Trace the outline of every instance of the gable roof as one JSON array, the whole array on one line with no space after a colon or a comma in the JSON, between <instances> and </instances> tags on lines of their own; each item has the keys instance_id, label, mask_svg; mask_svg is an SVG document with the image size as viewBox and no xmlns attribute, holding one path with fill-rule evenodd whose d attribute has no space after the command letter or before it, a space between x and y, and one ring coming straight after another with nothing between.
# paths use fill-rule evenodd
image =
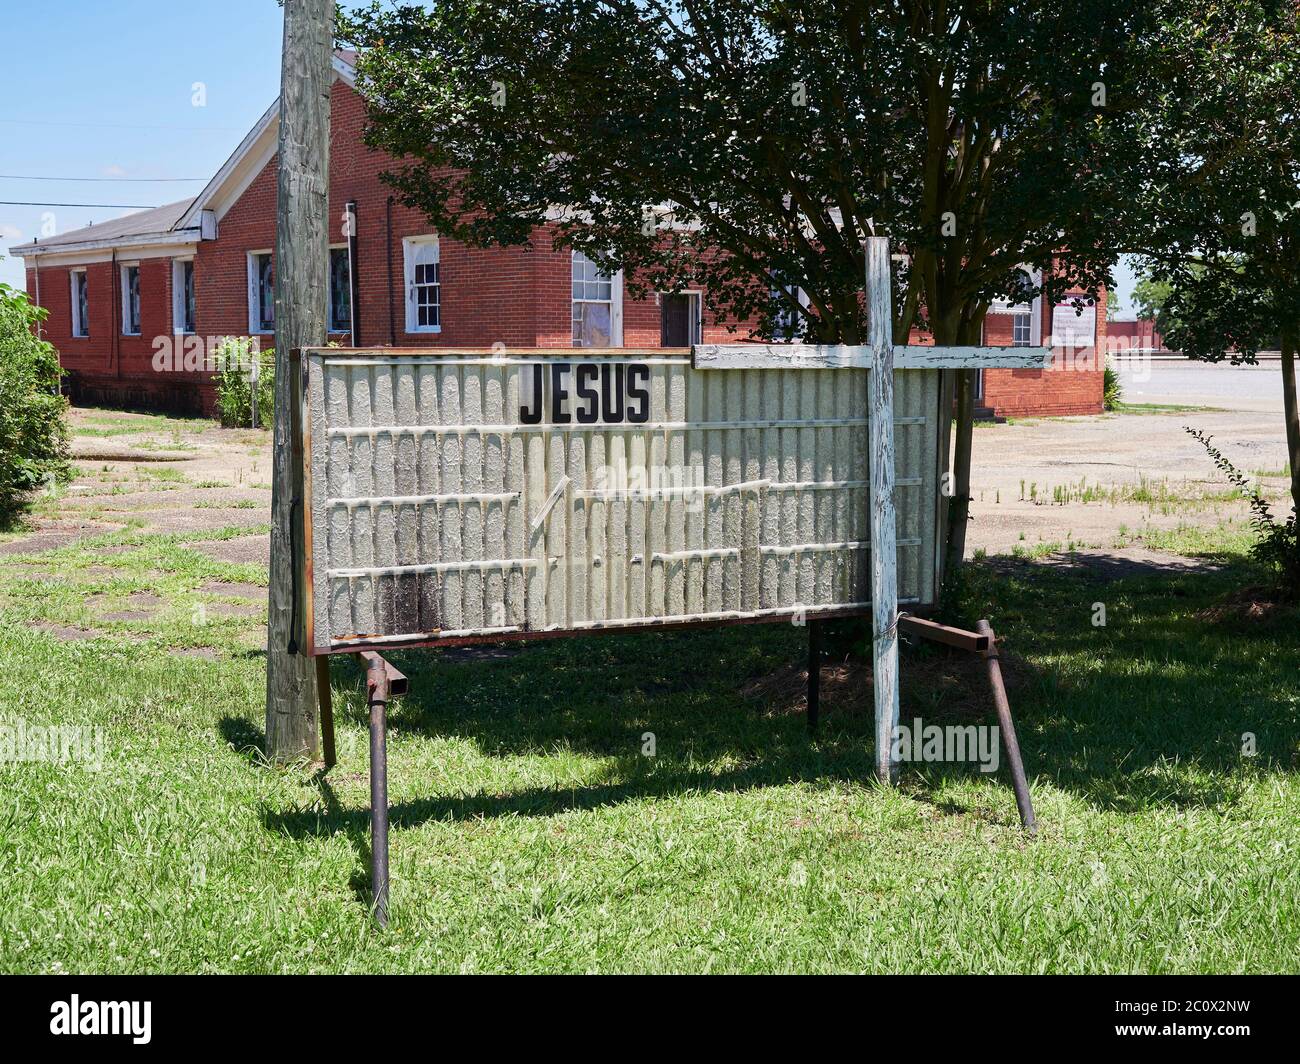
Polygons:
<instances>
[{"instance_id":1,"label":"gable roof","mask_svg":"<svg viewBox=\"0 0 1300 1064\"><path fill-rule=\"evenodd\" d=\"M280 99L278 97L177 222L179 227L193 227L199 225L201 211L213 210L218 221L242 194L275 154L278 144ZM333 57L334 76L350 87L355 85L355 66L356 52L336 50Z\"/></svg>"},{"instance_id":2,"label":"gable roof","mask_svg":"<svg viewBox=\"0 0 1300 1064\"><path fill-rule=\"evenodd\" d=\"M169 238L175 239L176 225L194 200L189 198L171 204L135 212L119 218L72 230L66 233L9 249L12 255L27 255L77 249L90 246L109 247L122 243L144 243L167 242ZM184 230L187 239L195 239L192 233Z\"/></svg>"},{"instance_id":3,"label":"gable roof","mask_svg":"<svg viewBox=\"0 0 1300 1064\"><path fill-rule=\"evenodd\" d=\"M198 196L64 233L41 241L10 247L9 254L24 258L45 253L87 251L145 245L194 242L200 238L203 212L211 210L218 221L272 158L277 150L280 101L278 97ZM355 85L355 51L336 50L333 57L334 76L351 87Z\"/></svg>"}]
</instances>

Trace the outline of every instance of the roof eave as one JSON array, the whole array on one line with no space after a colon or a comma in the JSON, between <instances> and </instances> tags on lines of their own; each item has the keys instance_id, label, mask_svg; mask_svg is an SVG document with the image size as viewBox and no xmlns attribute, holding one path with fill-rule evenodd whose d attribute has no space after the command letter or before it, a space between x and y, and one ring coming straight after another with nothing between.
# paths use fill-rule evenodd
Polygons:
<instances>
[{"instance_id":1,"label":"roof eave","mask_svg":"<svg viewBox=\"0 0 1300 1064\"><path fill-rule=\"evenodd\" d=\"M194 243L200 237L197 226L185 229L101 239L42 245L38 244L24 244L8 248L10 256L25 258L48 254L60 254L121 248Z\"/></svg>"}]
</instances>

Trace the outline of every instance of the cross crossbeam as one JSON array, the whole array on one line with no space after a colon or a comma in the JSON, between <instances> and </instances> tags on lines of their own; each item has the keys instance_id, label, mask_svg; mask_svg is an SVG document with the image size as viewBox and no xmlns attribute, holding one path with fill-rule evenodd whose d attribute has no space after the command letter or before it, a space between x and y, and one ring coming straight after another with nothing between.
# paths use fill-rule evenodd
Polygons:
<instances>
[{"instance_id":1,"label":"cross crossbeam","mask_svg":"<svg viewBox=\"0 0 1300 1064\"><path fill-rule=\"evenodd\" d=\"M699 370L873 368L875 363L872 345L751 344L697 345L693 348L693 367ZM1049 368L1051 364L1051 349L1038 347L949 346L893 345L894 369L1022 368L1035 369Z\"/></svg>"}]
</instances>

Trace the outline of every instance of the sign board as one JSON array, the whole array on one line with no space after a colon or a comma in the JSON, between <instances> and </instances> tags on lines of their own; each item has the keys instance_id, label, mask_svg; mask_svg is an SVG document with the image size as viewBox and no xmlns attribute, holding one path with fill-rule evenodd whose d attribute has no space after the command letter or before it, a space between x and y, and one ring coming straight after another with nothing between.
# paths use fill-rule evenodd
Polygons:
<instances>
[{"instance_id":1,"label":"sign board","mask_svg":"<svg viewBox=\"0 0 1300 1064\"><path fill-rule=\"evenodd\" d=\"M1084 305L1080 313L1068 299L1053 306L1052 325L1052 343L1053 347L1076 351L1090 349L1095 346L1096 327L1096 305Z\"/></svg>"},{"instance_id":2,"label":"sign board","mask_svg":"<svg viewBox=\"0 0 1300 1064\"><path fill-rule=\"evenodd\" d=\"M642 627L823 617L871 612L867 375L848 349L747 345L747 367L734 364L735 346L689 350L548 350L507 354L447 349L423 351L312 349L302 354L309 641L313 654ZM930 605L939 591L940 373L904 368L893 372L898 601Z\"/></svg>"}]
</instances>

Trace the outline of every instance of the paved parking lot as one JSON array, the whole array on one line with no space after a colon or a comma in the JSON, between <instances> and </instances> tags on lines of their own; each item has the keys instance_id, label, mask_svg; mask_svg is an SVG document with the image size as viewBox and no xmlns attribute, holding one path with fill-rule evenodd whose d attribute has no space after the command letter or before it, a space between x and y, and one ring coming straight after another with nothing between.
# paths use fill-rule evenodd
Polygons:
<instances>
[{"instance_id":1,"label":"paved parking lot","mask_svg":"<svg viewBox=\"0 0 1300 1064\"><path fill-rule=\"evenodd\" d=\"M1171 530L1187 524L1216 528L1224 521L1243 521L1248 510L1243 502L1225 498L1229 486L1185 426L1207 433L1240 470L1261 480L1270 494L1280 498L1285 492L1286 451L1281 406L1281 380L1277 363L1259 367L1210 366L1179 361L1150 363L1145 373L1124 373L1125 401L1131 404L1166 404L1177 409L1110 414L1095 417L1032 420L976 429L972 474L973 504L968 549L998 553L1016 550L1040 550L1053 543L1106 549L1141 537L1143 530Z\"/></svg>"}]
</instances>

